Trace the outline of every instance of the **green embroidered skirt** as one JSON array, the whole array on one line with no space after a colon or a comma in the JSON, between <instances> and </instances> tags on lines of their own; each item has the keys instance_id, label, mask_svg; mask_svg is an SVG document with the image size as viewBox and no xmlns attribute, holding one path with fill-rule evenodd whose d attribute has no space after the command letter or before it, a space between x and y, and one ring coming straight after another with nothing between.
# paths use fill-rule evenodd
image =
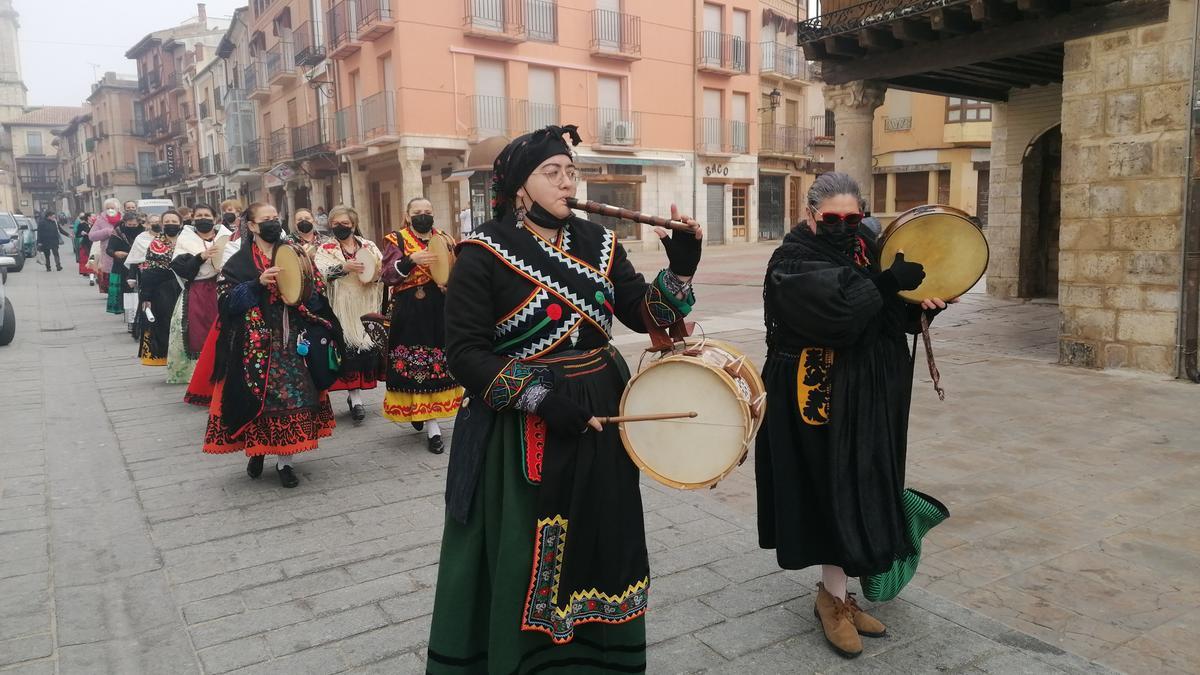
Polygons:
<instances>
[{"instance_id":1,"label":"green embroidered skirt","mask_svg":"<svg viewBox=\"0 0 1200 675\"><path fill-rule=\"evenodd\" d=\"M448 517L445 524L426 672L433 674L559 672L582 673L645 672L645 615L618 624L595 622L576 625L570 642L557 645L546 632L521 630L522 618L531 584L538 487L526 480L522 436L524 430L520 413L505 412L496 417L466 525Z\"/></svg>"}]
</instances>

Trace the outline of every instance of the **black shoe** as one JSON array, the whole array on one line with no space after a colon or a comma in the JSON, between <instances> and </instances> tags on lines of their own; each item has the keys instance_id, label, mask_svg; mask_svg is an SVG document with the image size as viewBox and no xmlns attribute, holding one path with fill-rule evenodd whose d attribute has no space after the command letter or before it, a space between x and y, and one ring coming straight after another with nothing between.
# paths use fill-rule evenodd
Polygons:
<instances>
[{"instance_id":1,"label":"black shoe","mask_svg":"<svg viewBox=\"0 0 1200 675\"><path fill-rule=\"evenodd\" d=\"M444 443L440 434L428 438L428 449L430 453L439 455L444 453Z\"/></svg>"},{"instance_id":2,"label":"black shoe","mask_svg":"<svg viewBox=\"0 0 1200 675\"><path fill-rule=\"evenodd\" d=\"M281 484L284 488L294 488L298 486L299 480L294 473L292 466L287 466L280 468L277 465L277 472L279 476Z\"/></svg>"},{"instance_id":3,"label":"black shoe","mask_svg":"<svg viewBox=\"0 0 1200 675\"><path fill-rule=\"evenodd\" d=\"M57 271L62 271L63 269L63 267L59 266L56 267Z\"/></svg>"},{"instance_id":4,"label":"black shoe","mask_svg":"<svg viewBox=\"0 0 1200 675\"><path fill-rule=\"evenodd\" d=\"M359 423L366 419L365 406L358 404L351 406L351 415L354 422Z\"/></svg>"},{"instance_id":5,"label":"black shoe","mask_svg":"<svg viewBox=\"0 0 1200 675\"><path fill-rule=\"evenodd\" d=\"M418 431L422 431L424 428L424 421L418 421L416 422L410 422L413 428Z\"/></svg>"},{"instance_id":6,"label":"black shoe","mask_svg":"<svg viewBox=\"0 0 1200 675\"><path fill-rule=\"evenodd\" d=\"M255 456L250 458L246 468L247 473L252 479L256 479L260 477L263 471L264 456Z\"/></svg>"}]
</instances>

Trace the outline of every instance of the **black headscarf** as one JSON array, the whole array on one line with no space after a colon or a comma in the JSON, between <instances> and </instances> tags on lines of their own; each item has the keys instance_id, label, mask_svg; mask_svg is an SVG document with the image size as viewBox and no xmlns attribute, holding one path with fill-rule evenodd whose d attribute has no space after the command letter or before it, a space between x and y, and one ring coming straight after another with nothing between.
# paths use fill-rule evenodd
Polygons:
<instances>
[{"instance_id":1,"label":"black headscarf","mask_svg":"<svg viewBox=\"0 0 1200 675\"><path fill-rule=\"evenodd\" d=\"M499 154L494 162L492 182L493 200L493 217L499 219L507 212L514 210L516 194L536 168L548 158L561 154L572 155L571 147L578 145L582 142L577 125L550 125L532 133L521 136L510 142ZM570 146L564 137L569 136Z\"/></svg>"}]
</instances>

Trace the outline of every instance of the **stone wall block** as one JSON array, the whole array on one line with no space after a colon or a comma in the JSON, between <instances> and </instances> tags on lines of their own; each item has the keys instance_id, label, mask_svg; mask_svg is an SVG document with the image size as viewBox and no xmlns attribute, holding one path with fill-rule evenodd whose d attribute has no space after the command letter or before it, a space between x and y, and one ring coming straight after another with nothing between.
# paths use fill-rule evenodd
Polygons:
<instances>
[{"instance_id":1,"label":"stone wall block","mask_svg":"<svg viewBox=\"0 0 1200 675\"><path fill-rule=\"evenodd\" d=\"M1082 40L1077 40L1066 43L1064 47L1064 57L1063 64L1064 72L1070 72L1085 71L1090 69L1092 64L1092 42L1089 38Z\"/></svg>"},{"instance_id":2,"label":"stone wall block","mask_svg":"<svg viewBox=\"0 0 1200 675\"><path fill-rule=\"evenodd\" d=\"M1179 281L1179 254L1174 252L1137 252L1129 255L1125 267L1125 279L1128 283L1166 286L1177 285Z\"/></svg>"},{"instance_id":3,"label":"stone wall block","mask_svg":"<svg viewBox=\"0 0 1200 675\"><path fill-rule=\"evenodd\" d=\"M1114 339L1116 334L1118 312L1107 309L1071 308L1063 307L1063 333L1074 338L1081 338L1091 340L1110 341Z\"/></svg>"},{"instance_id":4,"label":"stone wall block","mask_svg":"<svg viewBox=\"0 0 1200 675\"><path fill-rule=\"evenodd\" d=\"M1064 141L1062 148L1061 184L1068 184L1090 182L1106 176L1101 159L1105 152L1101 146Z\"/></svg>"},{"instance_id":5,"label":"stone wall block","mask_svg":"<svg viewBox=\"0 0 1200 675\"><path fill-rule=\"evenodd\" d=\"M1084 250L1103 250L1109 247L1111 221L1107 219L1063 219L1060 224L1059 243L1061 249L1077 251Z\"/></svg>"},{"instance_id":6,"label":"stone wall block","mask_svg":"<svg viewBox=\"0 0 1200 675\"><path fill-rule=\"evenodd\" d=\"M1177 287L1144 287L1142 294L1142 307L1147 310L1178 312L1180 301L1180 294Z\"/></svg>"},{"instance_id":7,"label":"stone wall block","mask_svg":"<svg viewBox=\"0 0 1200 675\"><path fill-rule=\"evenodd\" d=\"M1104 349L1105 351L1105 368L1118 368L1125 367L1129 361L1128 349L1125 345L1117 344L1107 344Z\"/></svg>"},{"instance_id":8,"label":"stone wall block","mask_svg":"<svg viewBox=\"0 0 1200 675\"><path fill-rule=\"evenodd\" d=\"M1141 98L1141 128L1146 131L1180 130L1186 128L1189 109L1190 85L1186 83L1173 83L1145 89ZM1122 117L1122 122L1129 121Z\"/></svg>"},{"instance_id":9,"label":"stone wall block","mask_svg":"<svg viewBox=\"0 0 1200 675\"><path fill-rule=\"evenodd\" d=\"M1060 278L1082 282L1103 283L1120 283L1124 280L1126 268L1121 254L1109 252L1081 252L1076 255L1073 276L1066 276L1067 270L1060 270Z\"/></svg>"},{"instance_id":10,"label":"stone wall block","mask_svg":"<svg viewBox=\"0 0 1200 675\"><path fill-rule=\"evenodd\" d=\"M1133 218L1117 219L1112 222L1110 239L1112 248L1119 250L1138 251L1177 251L1180 246L1180 223L1178 218L1163 217L1165 218Z\"/></svg>"},{"instance_id":11,"label":"stone wall block","mask_svg":"<svg viewBox=\"0 0 1200 675\"><path fill-rule=\"evenodd\" d=\"M1103 288L1102 306L1112 309L1121 310L1132 310L1175 313L1178 309L1180 296L1178 288L1172 287L1127 285L1109 287Z\"/></svg>"},{"instance_id":12,"label":"stone wall block","mask_svg":"<svg viewBox=\"0 0 1200 675\"><path fill-rule=\"evenodd\" d=\"M1154 144L1150 142L1116 142L1107 146L1107 175L1114 178L1152 175L1154 167Z\"/></svg>"},{"instance_id":13,"label":"stone wall block","mask_svg":"<svg viewBox=\"0 0 1200 675\"><path fill-rule=\"evenodd\" d=\"M1065 185L1061 188L1060 197L1060 206L1062 218L1088 218L1091 213L1091 202L1089 185L1085 184Z\"/></svg>"},{"instance_id":14,"label":"stone wall block","mask_svg":"<svg viewBox=\"0 0 1200 675\"><path fill-rule=\"evenodd\" d=\"M1090 215L1096 217L1121 215L1126 212L1128 199L1126 185L1120 183L1110 184L1090 184L1088 206L1090 213L1085 212L1081 214L1068 213L1066 203L1062 204L1063 217L1084 216Z\"/></svg>"},{"instance_id":15,"label":"stone wall block","mask_svg":"<svg viewBox=\"0 0 1200 675\"><path fill-rule=\"evenodd\" d=\"M1097 368L1101 367L1098 354L1098 344L1094 341L1077 339L1064 335L1059 338L1059 364L1070 366L1088 368Z\"/></svg>"},{"instance_id":16,"label":"stone wall block","mask_svg":"<svg viewBox=\"0 0 1200 675\"><path fill-rule=\"evenodd\" d=\"M1117 338L1121 341L1152 345L1175 345L1176 314L1169 312L1129 310L1120 312L1117 327Z\"/></svg>"},{"instance_id":17,"label":"stone wall block","mask_svg":"<svg viewBox=\"0 0 1200 675\"><path fill-rule=\"evenodd\" d=\"M1064 307L1087 308L1106 308L1105 288L1100 286L1065 283L1059 286L1059 304Z\"/></svg>"},{"instance_id":18,"label":"stone wall block","mask_svg":"<svg viewBox=\"0 0 1200 675\"><path fill-rule=\"evenodd\" d=\"M1141 28L1138 32L1138 45L1145 46L1160 43L1165 39L1167 26L1164 24L1157 24Z\"/></svg>"},{"instance_id":19,"label":"stone wall block","mask_svg":"<svg viewBox=\"0 0 1200 675\"><path fill-rule=\"evenodd\" d=\"M1064 98L1077 97L1083 96L1097 92L1096 79L1096 75L1092 70L1069 73L1065 73L1064 78L1062 91Z\"/></svg>"},{"instance_id":20,"label":"stone wall block","mask_svg":"<svg viewBox=\"0 0 1200 675\"><path fill-rule=\"evenodd\" d=\"M1182 40L1168 43L1163 46L1164 54L1164 79L1168 82L1182 81L1190 79L1192 64L1192 47L1190 41Z\"/></svg>"},{"instance_id":21,"label":"stone wall block","mask_svg":"<svg viewBox=\"0 0 1200 675\"><path fill-rule=\"evenodd\" d=\"M1133 31L1122 31L1115 33L1107 34L1098 38L1097 39L1099 51L1105 53L1127 49L1133 45Z\"/></svg>"},{"instance_id":22,"label":"stone wall block","mask_svg":"<svg viewBox=\"0 0 1200 675\"><path fill-rule=\"evenodd\" d=\"M1164 138L1156 143L1157 149L1157 165L1156 172L1158 176L1163 177L1175 176L1182 177L1185 172L1187 148L1186 136L1173 134L1163 134Z\"/></svg>"},{"instance_id":23,"label":"stone wall block","mask_svg":"<svg viewBox=\"0 0 1200 675\"><path fill-rule=\"evenodd\" d=\"M1106 105L1105 132L1110 136L1123 136L1137 133L1140 127L1142 102L1140 93L1135 91L1127 91L1106 95Z\"/></svg>"},{"instance_id":24,"label":"stone wall block","mask_svg":"<svg viewBox=\"0 0 1200 675\"><path fill-rule=\"evenodd\" d=\"M1133 366L1140 370L1168 374L1174 372L1174 350L1166 346L1150 346L1141 345L1133 347Z\"/></svg>"},{"instance_id":25,"label":"stone wall block","mask_svg":"<svg viewBox=\"0 0 1200 675\"><path fill-rule=\"evenodd\" d=\"M1105 118L1104 109L1105 99L1100 96L1086 96L1077 98L1063 100L1062 128L1063 138L1090 138L1104 135ZM996 154L993 145L993 157Z\"/></svg>"},{"instance_id":26,"label":"stone wall block","mask_svg":"<svg viewBox=\"0 0 1200 675\"><path fill-rule=\"evenodd\" d=\"M1129 79L1129 84L1135 86L1146 86L1159 84L1163 82L1164 74L1163 56L1160 48L1154 46L1141 48L1132 52L1130 56Z\"/></svg>"},{"instance_id":27,"label":"stone wall block","mask_svg":"<svg viewBox=\"0 0 1200 675\"><path fill-rule=\"evenodd\" d=\"M1165 215L1177 215L1181 213L1183 196L1183 182L1175 179L1139 180L1133 192L1134 196L1133 213L1140 216Z\"/></svg>"},{"instance_id":28,"label":"stone wall block","mask_svg":"<svg viewBox=\"0 0 1200 675\"><path fill-rule=\"evenodd\" d=\"M1169 40L1191 39L1195 28L1195 0L1171 0L1167 22L1163 24L1166 28L1164 39Z\"/></svg>"},{"instance_id":29,"label":"stone wall block","mask_svg":"<svg viewBox=\"0 0 1200 675\"><path fill-rule=\"evenodd\" d=\"M1099 60L1097 71L1097 89L1101 91L1112 91L1128 88L1130 79L1130 59L1126 54L1121 53L1102 56Z\"/></svg>"}]
</instances>

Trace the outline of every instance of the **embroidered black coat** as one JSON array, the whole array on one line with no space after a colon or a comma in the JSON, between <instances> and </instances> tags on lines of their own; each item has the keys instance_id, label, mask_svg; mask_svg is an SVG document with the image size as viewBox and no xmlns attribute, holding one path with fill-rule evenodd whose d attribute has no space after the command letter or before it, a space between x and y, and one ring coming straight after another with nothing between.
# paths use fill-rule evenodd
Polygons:
<instances>
[{"instance_id":1,"label":"embroidered black coat","mask_svg":"<svg viewBox=\"0 0 1200 675\"><path fill-rule=\"evenodd\" d=\"M839 565L852 577L881 572L910 550L902 504L907 430L913 367L906 334L919 331L920 308L895 296L883 297L871 280L879 271L879 249L872 233L861 237L863 260L856 261L801 225L790 232L771 259L763 287L769 352L763 373L768 393L766 418L756 440L756 471L760 546L775 549L782 568L798 569L817 564Z\"/></svg>"}]
</instances>

